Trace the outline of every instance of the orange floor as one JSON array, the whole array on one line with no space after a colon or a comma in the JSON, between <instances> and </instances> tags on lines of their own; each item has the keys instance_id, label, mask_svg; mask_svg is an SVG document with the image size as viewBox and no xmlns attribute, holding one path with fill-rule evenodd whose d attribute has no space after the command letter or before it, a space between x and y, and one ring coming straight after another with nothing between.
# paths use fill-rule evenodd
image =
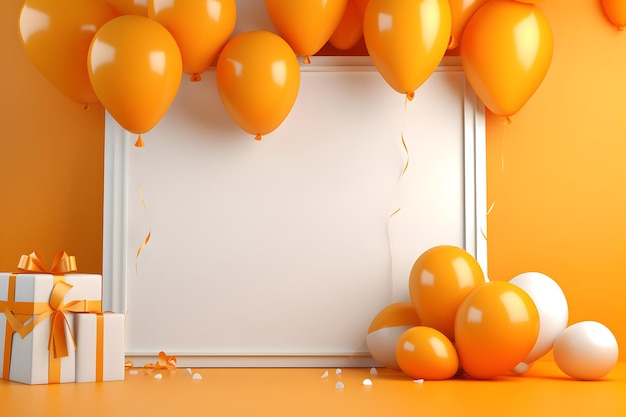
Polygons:
<instances>
[{"instance_id":1,"label":"orange floor","mask_svg":"<svg viewBox=\"0 0 626 417\"><path fill-rule=\"evenodd\" d=\"M563 375L552 362L537 363L524 377L508 376L489 381L461 380L429 381L419 384L399 372L379 368L377 376L370 376L370 368L344 368L338 376L335 369L306 368L252 369L199 369L191 371L201 375L202 380L194 380L187 370L179 368L172 373L166 372L160 380L141 371L134 375L127 372L125 381L113 382L32 386L0 380L0 415L31 417L47 416L84 417L107 416L169 417L190 416L413 416L533 416L626 416L626 363L620 363L604 380L589 382L577 381ZM362 385L365 378L372 380L372 386ZM344 388L336 388L337 381L343 382ZM329 377L321 378L326 370Z\"/></svg>"}]
</instances>

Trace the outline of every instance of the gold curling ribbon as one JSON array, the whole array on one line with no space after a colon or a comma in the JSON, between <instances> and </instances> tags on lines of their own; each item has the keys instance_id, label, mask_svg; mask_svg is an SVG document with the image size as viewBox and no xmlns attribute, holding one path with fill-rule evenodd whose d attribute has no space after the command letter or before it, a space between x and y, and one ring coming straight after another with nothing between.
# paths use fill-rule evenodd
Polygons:
<instances>
[{"instance_id":1,"label":"gold curling ribbon","mask_svg":"<svg viewBox=\"0 0 626 417\"><path fill-rule=\"evenodd\" d=\"M18 264L19 272L45 273L54 275L54 285L48 302L15 302L15 292L17 273L9 276L7 301L0 301L0 311L4 312L7 324L5 332L5 345L2 378L9 379L11 352L13 333L17 333L23 338L45 319L50 317L50 333L48 345L49 352L49 383L60 383L60 358L68 356L66 331L67 327L71 342L76 348L65 313L70 312L99 312L102 308L102 300L76 300L63 304L64 297L73 286L64 281L64 273L77 271L75 257L67 255L64 251L59 252L55 258L50 269L47 268L41 256L35 251L29 255L22 255Z\"/></svg>"},{"instance_id":2,"label":"gold curling ribbon","mask_svg":"<svg viewBox=\"0 0 626 417\"><path fill-rule=\"evenodd\" d=\"M135 265L135 269L137 273L138 265L138 260L141 253L147 245L148 244L151 237L151 230L150 226L149 226L149 230L147 234L142 243L138 249L136 254ZM147 217L147 204L146 204L141 184L140 183L139 188L139 189L142 205L144 209L144 212ZM149 224L149 220L148 219L148 224Z\"/></svg>"}]
</instances>

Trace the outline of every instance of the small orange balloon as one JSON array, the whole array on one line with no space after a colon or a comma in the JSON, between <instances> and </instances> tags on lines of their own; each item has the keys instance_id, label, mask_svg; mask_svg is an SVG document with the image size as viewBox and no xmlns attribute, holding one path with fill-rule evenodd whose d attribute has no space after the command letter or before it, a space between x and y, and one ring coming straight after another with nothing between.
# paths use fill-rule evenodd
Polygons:
<instances>
[{"instance_id":1,"label":"small orange balloon","mask_svg":"<svg viewBox=\"0 0 626 417\"><path fill-rule=\"evenodd\" d=\"M479 379L491 379L508 373L527 356L536 342L539 332L539 313L530 296L521 288L508 282L493 281L484 284L472 291L464 300L457 312L455 323L455 342L461 366L469 376Z\"/></svg>"},{"instance_id":2,"label":"small orange balloon","mask_svg":"<svg viewBox=\"0 0 626 417\"><path fill-rule=\"evenodd\" d=\"M370 0L367 5L363 24L364 39L369 54L378 71L389 85L395 90L412 98L416 89L428 79L440 63L448 47L451 28L451 14L448 0L417 0L413 1L397 0Z\"/></svg>"},{"instance_id":3,"label":"small orange balloon","mask_svg":"<svg viewBox=\"0 0 626 417\"><path fill-rule=\"evenodd\" d=\"M389 305L382 309L375 317L372 321L369 327L366 341L368 349L373 358L380 364L385 367L396 370L400 370L396 357L396 347L397 341L401 334L411 328L422 324L411 302L397 302Z\"/></svg>"},{"instance_id":4,"label":"small orange balloon","mask_svg":"<svg viewBox=\"0 0 626 417\"><path fill-rule=\"evenodd\" d=\"M96 34L89 49L88 62L89 76L96 94L104 106L121 126L132 133L141 134L151 130L168 110L178 91L182 76L182 63L178 46L169 32L157 22L147 17L132 15L124 15L107 22Z\"/></svg>"},{"instance_id":5,"label":"small orange balloon","mask_svg":"<svg viewBox=\"0 0 626 417\"><path fill-rule=\"evenodd\" d=\"M423 324L440 331L450 339L454 341L454 325L457 309L465 297L474 289L485 282L484 274L476 259L470 254L461 248L448 245L441 245L429 249L420 255L415 262L411 270L409 280L409 292L411 300Z\"/></svg>"},{"instance_id":6,"label":"small orange balloon","mask_svg":"<svg viewBox=\"0 0 626 417\"><path fill-rule=\"evenodd\" d=\"M236 16L236 0L205 0L201 1L173 0L166 2L155 0L148 0L148 16L163 25L172 34L180 49L183 66L183 72L192 76L192 81L199 81L201 73L205 71L215 60L217 56L232 34L235 26Z\"/></svg>"},{"instance_id":7,"label":"small orange balloon","mask_svg":"<svg viewBox=\"0 0 626 417\"><path fill-rule=\"evenodd\" d=\"M87 57L90 44L97 31L107 22L117 16L113 8L103 0L74 0L60 1L38 0L26 0L23 4L19 18L19 32L21 41L28 57L35 66L60 92L77 103L88 104L98 100L90 82L87 65Z\"/></svg>"},{"instance_id":8,"label":"small orange balloon","mask_svg":"<svg viewBox=\"0 0 626 417\"><path fill-rule=\"evenodd\" d=\"M297 58L290 46L280 36L267 31L257 30L240 34L231 39L224 47L218 59L216 67L216 82L221 101L231 117L242 129L251 134L258 140L263 136L273 131L282 123L293 107L299 91L300 81L300 70Z\"/></svg>"},{"instance_id":9,"label":"small orange balloon","mask_svg":"<svg viewBox=\"0 0 626 417\"><path fill-rule=\"evenodd\" d=\"M423 326L418 326L405 331L398 339L396 347L396 355L397 361L402 371L414 379L435 380L443 380L451 378L458 372L459 362L458 356L454 346L450 340L442 333L429 327Z\"/></svg>"},{"instance_id":10,"label":"small orange balloon","mask_svg":"<svg viewBox=\"0 0 626 417\"><path fill-rule=\"evenodd\" d=\"M307 57L305 62L309 62L309 57L319 51L329 39L337 27L342 17L348 0L265 0L266 9L273 24L279 33L287 42L298 56Z\"/></svg>"},{"instance_id":11,"label":"small orange balloon","mask_svg":"<svg viewBox=\"0 0 626 417\"><path fill-rule=\"evenodd\" d=\"M344 13L337 27L330 38L329 43L336 48L340 50L347 50L353 47L363 36L363 23L364 13L361 12L361 9L356 0L348 0Z\"/></svg>"},{"instance_id":12,"label":"small orange balloon","mask_svg":"<svg viewBox=\"0 0 626 417\"><path fill-rule=\"evenodd\" d=\"M548 71L552 59L553 45L552 32L548 21L539 8L532 4L526 4L512 0L488 1L478 9L470 19L466 26L461 40L460 55L463 68L468 81L477 95L488 109L496 115L508 117L518 112L534 93L542 82Z\"/></svg>"},{"instance_id":13,"label":"small orange balloon","mask_svg":"<svg viewBox=\"0 0 626 417\"><path fill-rule=\"evenodd\" d=\"M606 15L609 19L619 30L623 30L626 25L626 3L622 0L602 0L602 6L604 11Z\"/></svg>"}]
</instances>

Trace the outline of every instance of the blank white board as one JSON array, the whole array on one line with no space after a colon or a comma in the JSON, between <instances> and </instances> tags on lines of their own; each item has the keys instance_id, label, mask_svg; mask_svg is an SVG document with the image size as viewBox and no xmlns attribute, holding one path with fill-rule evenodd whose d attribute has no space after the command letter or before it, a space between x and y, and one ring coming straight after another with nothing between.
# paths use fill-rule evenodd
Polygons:
<instances>
[{"instance_id":1,"label":"blank white board","mask_svg":"<svg viewBox=\"0 0 626 417\"><path fill-rule=\"evenodd\" d=\"M391 302L408 300L408 277L413 262L425 250L440 243L465 247L486 269L485 212L484 112L465 79L458 60L446 58L410 101L389 87L367 57L315 57L313 65L302 65L300 91L294 107L282 124L258 142L234 123L223 108L216 87L214 69L205 72L201 83L192 83L185 76L173 106L153 130L143 135L145 148L133 148L136 136L124 131L108 114L106 123L105 246L104 263L105 301L112 310L127 312L126 352L129 357L152 357L162 350L191 366L360 366L372 363L363 344L369 324L376 313ZM152 237L138 256L138 250L149 231Z\"/></svg>"}]
</instances>

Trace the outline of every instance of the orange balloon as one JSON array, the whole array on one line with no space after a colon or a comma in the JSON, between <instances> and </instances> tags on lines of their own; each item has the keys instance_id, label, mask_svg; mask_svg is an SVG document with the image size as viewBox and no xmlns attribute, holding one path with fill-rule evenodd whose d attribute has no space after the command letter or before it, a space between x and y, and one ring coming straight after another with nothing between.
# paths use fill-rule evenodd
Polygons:
<instances>
[{"instance_id":1,"label":"orange balloon","mask_svg":"<svg viewBox=\"0 0 626 417\"><path fill-rule=\"evenodd\" d=\"M353 47L363 36L363 23L364 13L361 13L360 7L357 3L357 0L348 0L344 13L337 27L330 38L329 43L336 48L342 50L347 50Z\"/></svg>"},{"instance_id":2,"label":"orange balloon","mask_svg":"<svg viewBox=\"0 0 626 417\"><path fill-rule=\"evenodd\" d=\"M552 59L553 45L552 33L547 19L536 6L511 0L489 1L476 11L465 27L461 41L460 54L463 68L468 81L477 95L488 109L497 115L508 117L518 112L540 85L548 71Z\"/></svg>"},{"instance_id":3,"label":"orange balloon","mask_svg":"<svg viewBox=\"0 0 626 417\"><path fill-rule=\"evenodd\" d=\"M19 32L22 44L28 57L38 70L62 93L73 101L83 104L93 103L98 100L89 80L87 65L87 57L90 44L97 30L107 22L117 16L112 7L103 0L70 0L60 1L38 0L26 0L21 9L19 19Z\"/></svg>"},{"instance_id":4,"label":"orange balloon","mask_svg":"<svg viewBox=\"0 0 626 417\"><path fill-rule=\"evenodd\" d=\"M90 47L88 63L89 75L95 91L101 102L119 124L128 131L138 134L144 133L152 129L166 112L176 96L182 77L182 64L179 49L174 39L164 27L150 18L132 15L124 15L109 21L97 32Z\"/></svg>"},{"instance_id":5,"label":"orange balloon","mask_svg":"<svg viewBox=\"0 0 626 417\"><path fill-rule=\"evenodd\" d=\"M145 1L127 0L106 0L119 14L124 15L135 15L147 17L148 16L147 5Z\"/></svg>"},{"instance_id":6,"label":"orange balloon","mask_svg":"<svg viewBox=\"0 0 626 417\"><path fill-rule=\"evenodd\" d=\"M523 360L533 347L537 339L539 331L539 316L536 306L528 294L521 288L508 282L493 281L482 285L470 293L459 307L455 322L455 342L461 366L468 375L478 379L490 379L507 373Z\"/></svg>"},{"instance_id":7,"label":"orange balloon","mask_svg":"<svg viewBox=\"0 0 626 417\"><path fill-rule=\"evenodd\" d=\"M369 327L366 342L369 351L373 358L380 364L385 367L396 370L400 370L396 357L396 345L399 338L405 331L415 326L419 326L421 322L411 302L395 302L382 309L373 319Z\"/></svg>"},{"instance_id":8,"label":"orange balloon","mask_svg":"<svg viewBox=\"0 0 626 417\"><path fill-rule=\"evenodd\" d=\"M305 62L310 62L309 57L319 51L328 41L340 22L347 4L347 0L265 0L266 9L273 24L279 33L295 51L296 55L306 57Z\"/></svg>"},{"instance_id":9,"label":"orange balloon","mask_svg":"<svg viewBox=\"0 0 626 417\"><path fill-rule=\"evenodd\" d=\"M451 11L451 35L448 49L453 49L459 46L463 31L470 18L478 8L484 4L487 0L449 0Z\"/></svg>"},{"instance_id":10,"label":"orange balloon","mask_svg":"<svg viewBox=\"0 0 626 417\"><path fill-rule=\"evenodd\" d=\"M276 129L283 121L291 110L297 97L300 84L300 70L297 58L290 46L279 36L267 31L257 30L240 34L231 39L224 47L218 59L216 67L216 81L220 97L225 108L233 120L245 131L255 136L257 140Z\"/></svg>"},{"instance_id":11,"label":"orange balloon","mask_svg":"<svg viewBox=\"0 0 626 417\"><path fill-rule=\"evenodd\" d=\"M466 251L456 246L443 245L430 248L419 256L411 269L409 279L409 294L412 302L423 325L428 326L440 331L450 339L454 341L454 323L457 310L462 301L471 291L485 282L484 274L476 259Z\"/></svg>"},{"instance_id":12,"label":"orange balloon","mask_svg":"<svg viewBox=\"0 0 626 417\"><path fill-rule=\"evenodd\" d=\"M619 30L623 30L626 25L626 3L622 0L602 0L602 6L605 13L609 19Z\"/></svg>"},{"instance_id":13,"label":"orange balloon","mask_svg":"<svg viewBox=\"0 0 626 417\"><path fill-rule=\"evenodd\" d=\"M148 0L148 15L169 30L179 46L183 65L183 72L192 76L192 81L199 81L201 73L205 71L215 60L218 54L233 33L236 19L236 0L173 0L166 2L155 0Z\"/></svg>"},{"instance_id":14,"label":"orange balloon","mask_svg":"<svg viewBox=\"0 0 626 417\"><path fill-rule=\"evenodd\" d=\"M435 71L446 51L449 42L451 27L451 16L450 7L447 0L417 0L413 1L397 0L370 0L365 11L363 31L366 47L376 68L391 87L411 99L415 91Z\"/></svg>"},{"instance_id":15,"label":"orange balloon","mask_svg":"<svg viewBox=\"0 0 626 417\"><path fill-rule=\"evenodd\" d=\"M429 327L423 326L417 326L405 331L399 338L396 345L396 358L399 366L402 371L414 379L435 380L443 380L451 378L458 372L459 362L458 356L454 346L450 340L442 333Z\"/></svg>"}]
</instances>

